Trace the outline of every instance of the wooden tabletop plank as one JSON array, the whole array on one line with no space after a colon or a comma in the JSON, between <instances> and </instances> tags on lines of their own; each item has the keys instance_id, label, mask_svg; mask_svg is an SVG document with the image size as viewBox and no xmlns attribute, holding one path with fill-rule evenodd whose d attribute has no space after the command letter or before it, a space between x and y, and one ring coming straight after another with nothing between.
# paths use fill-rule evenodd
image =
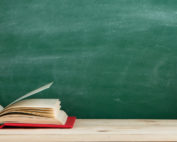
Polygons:
<instances>
[{"instance_id":1,"label":"wooden tabletop plank","mask_svg":"<svg viewBox=\"0 0 177 142\"><path fill-rule=\"evenodd\" d=\"M69 141L69 142L92 141L177 141L177 120L156 120L146 119L148 120L143 119L137 120L138 119L131 120L133 119L77 119L75 125L73 129L0 129L0 142L2 141L10 142L14 141L23 142L36 142L34 141L43 142L60 142L60 141L64 142Z\"/></svg>"}]
</instances>

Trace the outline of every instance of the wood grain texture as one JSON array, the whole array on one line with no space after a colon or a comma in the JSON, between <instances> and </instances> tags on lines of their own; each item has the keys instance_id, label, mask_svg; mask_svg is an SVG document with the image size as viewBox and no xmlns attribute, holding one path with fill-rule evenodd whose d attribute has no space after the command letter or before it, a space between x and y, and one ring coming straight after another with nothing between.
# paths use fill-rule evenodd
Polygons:
<instances>
[{"instance_id":1,"label":"wood grain texture","mask_svg":"<svg viewBox=\"0 0 177 142\"><path fill-rule=\"evenodd\" d=\"M82 142L89 141L177 141L177 120L159 120L147 119L149 120L142 119L136 120L138 119L129 119L125 120L121 119L78 119L73 129L4 129L0 130L0 141L13 142L11 141L26 142L63 142L79 142L84 141Z\"/></svg>"}]
</instances>

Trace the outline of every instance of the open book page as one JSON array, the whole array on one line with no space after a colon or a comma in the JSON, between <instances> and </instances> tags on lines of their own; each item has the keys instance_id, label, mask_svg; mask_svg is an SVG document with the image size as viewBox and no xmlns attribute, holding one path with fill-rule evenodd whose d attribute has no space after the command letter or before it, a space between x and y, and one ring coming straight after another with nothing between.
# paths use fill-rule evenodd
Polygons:
<instances>
[{"instance_id":1,"label":"open book page","mask_svg":"<svg viewBox=\"0 0 177 142\"><path fill-rule=\"evenodd\" d=\"M50 86L54 83L52 82L39 88L30 92L19 98L14 101L10 104L9 105L13 104L23 99L33 95L46 89L50 88Z\"/></svg>"},{"instance_id":2,"label":"open book page","mask_svg":"<svg viewBox=\"0 0 177 142\"><path fill-rule=\"evenodd\" d=\"M27 107L34 108L32 107L37 108L52 108L54 109L59 107L60 103L59 99L26 99L28 100L23 100L15 103L9 106L10 107L5 107L9 109L10 108L15 108L19 107L24 108L22 107Z\"/></svg>"},{"instance_id":3,"label":"open book page","mask_svg":"<svg viewBox=\"0 0 177 142\"><path fill-rule=\"evenodd\" d=\"M0 112L4 109L0 104Z\"/></svg>"},{"instance_id":4,"label":"open book page","mask_svg":"<svg viewBox=\"0 0 177 142\"><path fill-rule=\"evenodd\" d=\"M43 86L28 93L17 99L11 103L6 107L8 107L13 104L28 97L33 95L46 89L50 88L53 83L53 82L50 83ZM0 106L0 111L4 110L2 109L4 108Z\"/></svg>"},{"instance_id":5,"label":"open book page","mask_svg":"<svg viewBox=\"0 0 177 142\"><path fill-rule=\"evenodd\" d=\"M55 118L43 117L37 116L27 115L19 114L21 115L16 114L12 114L10 117L7 115L2 116L0 119L0 123L23 123L38 124L51 124L64 125L67 119L67 117L63 116L62 115L60 119Z\"/></svg>"}]
</instances>

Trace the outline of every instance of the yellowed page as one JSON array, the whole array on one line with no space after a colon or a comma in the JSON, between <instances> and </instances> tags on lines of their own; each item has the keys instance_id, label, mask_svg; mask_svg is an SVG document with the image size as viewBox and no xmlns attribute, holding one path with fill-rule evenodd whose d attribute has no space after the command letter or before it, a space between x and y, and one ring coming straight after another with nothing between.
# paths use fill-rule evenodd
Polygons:
<instances>
[{"instance_id":1,"label":"yellowed page","mask_svg":"<svg viewBox=\"0 0 177 142\"><path fill-rule=\"evenodd\" d=\"M0 112L4 109L0 104Z\"/></svg>"},{"instance_id":2,"label":"yellowed page","mask_svg":"<svg viewBox=\"0 0 177 142\"><path fill-rule=\"evenodd\" d=\"M54 109L59 107L60 106L60 102L59 99L26 99L28 100L24 100L14 103L16 104L13 104L6 108L10 109L9 108L24 107L28 107L32 108L30 107L39 108L52 108Z\"/></svg>"},{"instance_id":3,"label":"yellowed page","mask_svg":"<svg viewBox=\"0 0 177 142\"><path fill-rule=\"evenodd\" d=\"M6 108L15 103L28 97L33 95L46 89L50 88L53 83L52 81L51 83L49 83L43 86L28 93L17 99L11 103L7 106L6 107ZM5 109L0 105L0 112Z\"/></svg>"},{"instance_id":4,"label":"yellowed page","mask_svg":"<svg viewBox=\"0 0 177 142\"><path fill-rule=\"evenodd\" d=\"M53 82L50 83L43 86L28 93L17 99L8 105L8 106L13 104L28 97L33 95L46 89L50 88L53 83Z\"/></svg>"},{"instance_id":5,"label":"yellowed page","mask_svg":"<svg viewBox=\"0 0 177 142\"><path fill-rule=\"evenodd\" d=\"M31 123L38 124L63 124L61 125L65 124L66 121L65 120L61 120L61 121L55 118L49 118L36 116L24 115L20 114L22 115L13 114L11 115L7 115L0 117L0 123L28 123L33 124Z\"/></svg>"}]
</instances>

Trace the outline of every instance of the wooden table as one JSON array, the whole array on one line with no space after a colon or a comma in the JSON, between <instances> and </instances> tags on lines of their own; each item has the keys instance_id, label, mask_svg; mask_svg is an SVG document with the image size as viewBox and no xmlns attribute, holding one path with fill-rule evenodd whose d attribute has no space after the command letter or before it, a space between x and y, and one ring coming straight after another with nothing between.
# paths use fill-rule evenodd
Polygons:
<instances>
[{"instance_id":1,"label":"wooden table","mask_svg":"<svg viewBox=\"0 0 177 142\"><path fill-rule=\"evenodd\" d=\"M67 142L65 141L71 142L100 141L177 141L177 120L142 120L122 119L77 119L75 125L73 129L4 129L0 130L0 142L61 142Z\"/></svg>"}]
</instances>

